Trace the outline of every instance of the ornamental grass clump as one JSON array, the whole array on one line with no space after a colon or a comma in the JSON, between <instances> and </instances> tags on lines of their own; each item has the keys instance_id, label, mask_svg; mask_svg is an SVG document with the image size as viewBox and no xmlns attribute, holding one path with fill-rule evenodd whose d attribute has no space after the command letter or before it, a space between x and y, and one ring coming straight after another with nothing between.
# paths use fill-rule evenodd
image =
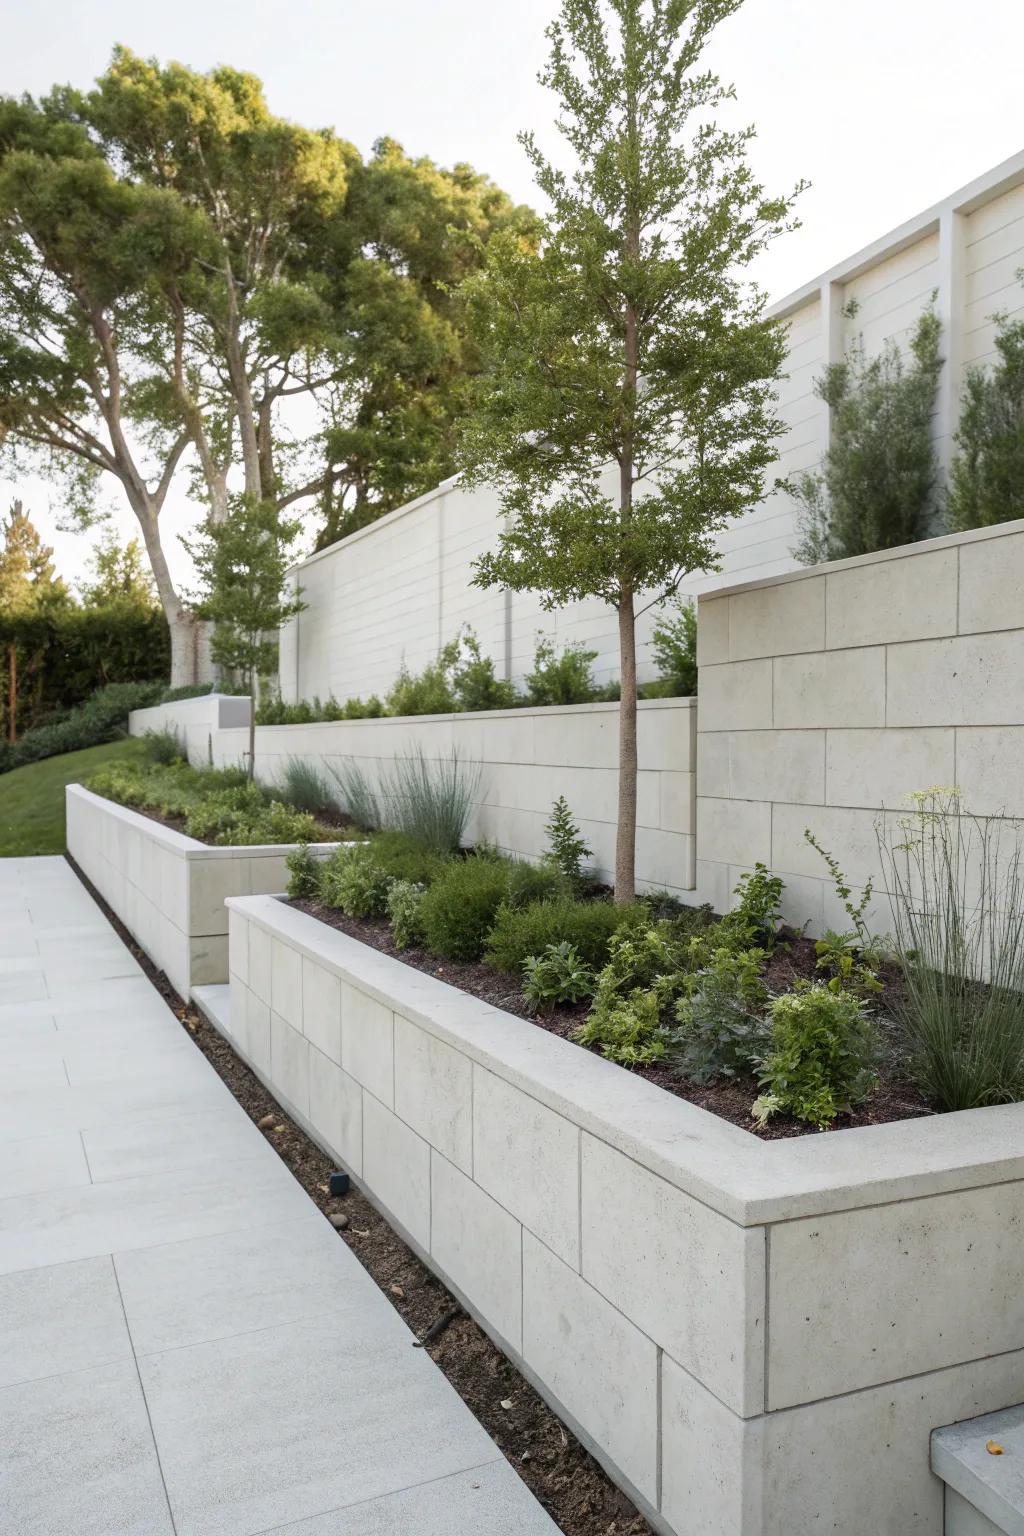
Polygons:
<instances>
[{"instance_id":1,"label":"ornamental grass clump","mask_svg":"<svg viewBox=\"0 0 1024 1536\"><path fill-rule=\"evenodd\" d=\"M894 950L904 985L895 989L894 1010L906 1041L912 1074L932 1104L950 1112L1024 1097L1024 879L1020 823L999 818L975 816L964 808L959 790L932 789L914 796L915 810L894 829L882 821L877 828L883 865L893 898Z\"/></svg>"},{"instance_id":2,"label":"ornamental grass clump","mask_svg":"<svg viewBox=\"0 0 1024 1536\"><path fill-rule=\"evenodd\" d=\"M383 775L381 783L382 824L403 831L439 853L455 853L462 844L481 778L481 764L464 758L455 746L447 756L429 759L420 745L412 750L397 754L390 770Z\"/></svg>"},{"instance_id":3,"label":"ornamental grass clump","mask_svg":"<svg viewBox=\"0 0 1024 1536\"><path fill-rule=\"evenodd\" d=\"M281 798L296 809L320 817L337 817L339 807L335 790L319 767L306 759L292 756L286 761L279 793Z\"/></svg>"}]
</instances>

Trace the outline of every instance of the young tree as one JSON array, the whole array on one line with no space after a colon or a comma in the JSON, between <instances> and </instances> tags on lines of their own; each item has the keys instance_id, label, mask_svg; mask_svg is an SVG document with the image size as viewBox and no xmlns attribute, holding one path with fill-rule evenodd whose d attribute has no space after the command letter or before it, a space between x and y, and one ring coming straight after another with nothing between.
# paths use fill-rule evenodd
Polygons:
<instances>
[{"instance_id":1,"label":"young tree","mask_svg":"<svg viewBox=\"0 0 1024 1536\"><path fill-rule=\"evenodd\" d=\"M1024 517L1024 321L999 318L995 342L999 361L989 370L973 367L967 375L957 440L960 450L952 466L948 505L950 525L958 531Z\"/></svg>"},{"instance_id":2,"label":"young tree","mask_svg":"<svg viewBox=\"0 0 1024 1536\"><path fill-rule=\"evenodd\" d=\"M144 553L138 539L133 538L123 544L112 530L97 543L90 558L90 578L81 584L80 592L83 604L90 607L124 607L145 611L153 610L157 600L152 578L147 568Z\"/></svg>"},{"instance_id":3,"label":"young tree","mask_svg":"<svg viewBox=\"0 0 1024 1536\"><path fill-rule=\"evenodd\" d=\"M300 532L300 522L283 519L275 505L244 495L235 499L226 518L219 521L210 515L200 536L187 546L207 591L202 604L204 615L215 622L211 651L215 663L242 674L252 702L249 739L248 777L254 778L256 693L257 679L275 670L279 629L289 619L305 609L299 590L287 587L288 549Z\"/></svg>"},{"instance_id":4,"label":"young tree","mask_svg":"<svg viewBox=\"0 0 1024 1536\"><path fill-rule=\"evenodd\" d=\"M938 468L931 425L942 362L939 345L941 324L931 306L919 317L906 359L895 342L889 342L880 354L868 358L858 343L842 363L830 365L816 385L816 393L831 409L831 438L820 473L805 474L783 484L801 505L800 542L794 553L804 564L847 558L913 542L929 535L938 512ZM855 307L846 314L855 317Z\"/></svg>"},{"instance_id":5,"label":"young tree","mask_svg":"<svg viewBox=\"0 0 1024 1536\"><path fill-rule=\"evenodd\" d=\"M0 525L0 614L7 616L65 605L68 600L67 586L55 573L52 547L46 546L20 500L14 500L7 516Z\"/></svg>"},{"instance_id":6,"label":"young tree","mask_svg":"<svg viewBox=\"0 0 1024 1536\"><path fill-rule=\"evenodd\" d=\"M788 223L791 197L766 197L746 162L752 130L730 132L713 118L732 93L701 65L701 54L716 25L739 8L740 0L565 0L550 30L551 60L541 78L561 99L559 125L577 164L567 173L547 162L529 133L521 137L551 207L538 255L510 233L491 240L485 273L464 285L471 325L489 367L461 444L468 482L497 484L506 518L497 549L478 562L477 583L539 592L548 608L597 595L617 612L621 676L616 898L634 895L637 768L635 621L639 610L674 591L685 572L714 567L718 531L759 502L782 424L776 419L773 387L786 353L781 328L765 319L763 298L742 271Z\"/></svg>"}]
</instances>

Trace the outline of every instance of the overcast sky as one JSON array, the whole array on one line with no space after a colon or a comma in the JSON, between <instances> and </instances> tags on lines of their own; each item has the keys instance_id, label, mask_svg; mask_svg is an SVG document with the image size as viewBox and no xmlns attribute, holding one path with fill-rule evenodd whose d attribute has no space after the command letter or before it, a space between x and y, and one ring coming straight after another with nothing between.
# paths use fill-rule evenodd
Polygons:
<instances>
[{"instance_id":1,"label":"overcast sky","mask_svg":"<svg viewBox=\"0 0 1024 1536\"><path fill-rule=\"evenodd\" d=\"M717 32L712 64L737 87L740 115L759 129L752 160L768 190L785 190L802 176L813 184L800 202L801 229L780 241L758 272L773 298L783 295L1024 146L1020 61L1024 58L1024 6L1017 0L877 0L750 0ZM85 86L105 65L114 42L203 70L225 61L262 77L272 110L313 127L330 125L365 151L384 133L446 165L464 159L488 173L520 201L534 199L529 171L515 136L519 127L534 127L548 145L552 103L534 79L547 51L543 33L557 0L517 0L514 4L448 0L177 0L173 5L139 4L137 0L0 0L0 93L40 93L57 81ZM76 576L88 551L88 537L56 534L46 486L36 483L22 487L66 574ZM192 515L185 504L168 508L169 532L187 527ZM172 536L169 553L179 573L188 564ZM15 488L0 481L0 508ZM129 531L130 513L117 523Z\"/></svg>"}]
</instances>

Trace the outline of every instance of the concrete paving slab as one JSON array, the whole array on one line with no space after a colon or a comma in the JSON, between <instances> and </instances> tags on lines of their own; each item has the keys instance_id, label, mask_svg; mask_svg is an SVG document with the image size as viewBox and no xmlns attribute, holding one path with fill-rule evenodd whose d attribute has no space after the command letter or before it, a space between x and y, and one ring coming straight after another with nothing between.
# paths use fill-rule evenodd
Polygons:
<instances>
[{"instance_id":1,"label":"concrete paving slab","mask_svg":"<svg viewBox=\"0 0 1024 1536\"><path fill-rule=\"evenodd\" d=\"M231 1115L220 1102L199 1111L181 1110L149 1116L133 1122L92 1128L81 1133L93 1183L136 1177L162 1175L194 1167L214 1168L220 1164L263 1155L276 1165L280 1162L273 1148L261 1137L253 1139L251 1122L241 1109Z\"/></svg>"},{"instance_id":2,"label":"concrete paving slab","mask_svg":"<svg viewBox=\"0 0 1024 1536\"><path fill-rule=\"evenodd\" d=\"M190 1084L171 1083L155 1080L151 1072L90 1087L71 1087L0 1092L0 1143L114 1123L121 1123L160 1111L199 1107L203 1104L230 1099L230 1092L211 1070L207 1080Z\"/></svg>"},{"instance_id":3,"label":"concrete paving slab","mask_svg":"<svg viewBox=\"0 0 1024 1536\"><path fill-rule=\"evenodd\" d=\"M0 1387L75 1372L132 1358L132 1347L111 1257L106 1256L21 1272L0 1277Z\"/></svg>"},{"instance_id":4,"label":"concrete paving slab","mask_svg":"<svg viewBox=\"0 0 1024 1536\"><path fill-rule=\"evenodd\" d=\"M552 1522L504 1459L446 1478L275 1529L261 1536L503 1536L512 1530L519 1536L552 1536Z\"/></svg>"},{"instance_id":5,"label":"concrete paving slab","mask_svg":"<svg viewBox=\"0 0 1024 1536\"><path fill-rule=\"evenodd\" d=\"M115 1364L0 1389L0 1530L21 1536L175 1536L144 1400L134 1361Z\"/></svg>"},{"instance_id":6,"label":"concrete paving slab","mask_svg":"<svg viewBox=\"0 0 1024 1536\"><path fill-rule=\"evenodd\" d=\"M405 1342L384 1344L366 1324L374 1309L371 1297L359 1330L321 1320L285 1326L141 1358L139 1363L178 1536L248 1536L283 1523L497 1460L496 1448L428 1357ZM244 1415L231 1408L240 1401L246 1403Z\"/></svg>"},{"instance_id":7,"label":"concrete paving slab","mask_svg":"<svg viewBox=\"0 0 1024 1536\"><path fill-rule=\"evenodd\" d=\"M134 1348L139 1356L288 1323L320 1318L326 1329L360 1327L360 1320L348 1315L367 1306L366 1271L327 1222L317 1215L266 1227L113 1255ZM396 1311L385 1300L384 1309L373 1308L381 1318L380 1333L391 1341L411 1343L411 1335Z\"/></svg>"},{"instance_id":8,"label":"concrete paving slab","mask_svg":"<svg viewBox=\"0 0 1024 1536\"><path fill-rule=\"evenodd\" d=\"M0 1159L0 1200L15 1196L35 1194L50 1190L90 1184L90 1172L80 1136L77 1132L67 1132L60 1135L37 1137L6 1144Z\"/></svg>"}]
</instances>

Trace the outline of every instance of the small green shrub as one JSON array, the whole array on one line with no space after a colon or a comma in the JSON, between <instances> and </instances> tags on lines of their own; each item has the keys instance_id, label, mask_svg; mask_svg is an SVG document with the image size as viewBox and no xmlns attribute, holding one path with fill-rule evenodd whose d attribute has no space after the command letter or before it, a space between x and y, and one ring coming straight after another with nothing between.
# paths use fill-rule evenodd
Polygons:
<instances>
[{"instance_id":1,"label":"small green shrub","mask_svg":"<svg viewBox=\"0 0 1024 1536\"><path fill-rule=\"evenodd\" d=\"M661 1010L658 997L654 991L638 990L623 998L617 998L601 1010L594 1010L572 1036L582 1045L596 1046L606 1058L627 1066L646 1064L660 1060L666 1052L665 1033L661 1024Z\"/></svg>"},{"instance_id":2,"label":"small green shrub","mask_svg":"<svg viewBox=\"0 0 1024 1536\"><path fill-rule=\"evenodd\" d=\"M397 946L404 949L422 943L424 936L421 913L423 899L427 886L405 878L392 881L386 900L386 909L393 937Z\"/></svg>"},{"instance_id":3,"label":"small green shrub","mask_svg":"<svg viewBox=\"0 0 1024 1536\"><path fill-rule=\"evenodd\" d=\"M757 1076L763 1091L753 1106L752 1114L761 1126L775 1113L787 1113L820 1129L826 1129L838 1115L865 1099L873 1083L877 1048L874 1028L863 1003L849 992L834 992L822 985L812 985L780 996L772 1003L769 1045Z\"/></svg>"},{"instance_id":4,"label":"small green shrub","mask_svg":"<svg viewBox=\"0 0 1024 1536\"><path fill-rule=\"evenodd\" d=\"M556 653L553 644L539 637L536 649L533 669L526 677L529 704L540 706L569 705L593 702L599 693L591 673L591 665L599 653L587 649L578 643L569 643L559 657Z\"/></svg>"},{"instance_id":5,"label":"small green shrub","mask_svg":"<svg viewBox=\"0 0 1024 1536\"><path fill-rule=\"evenodd\" d=\"M651 652L659 670L661 687L658 692L667 697L692 697L697 694L698 674L696 657L697 625L696 605L692 599L677 598L671 611L661 617L653 630ZM652 696L648 687L648 696Z\"/></svg>"},{"instance_id":6,"label":"small green shrub","mask_svg":"<svg viewBox=\"0 0 1024 1536\"><path fill-rule=\"evenodd\" d=\"M453 671L452 684L457 707L464 711L482 711L514 708L523 701L512 681L496 678L493 658L482 656L478 640L472 630L467 630L463 638L466 654L465 658L460 658Z\"/></svg>"},{"instance_id":7,"label":"small green shrub","mask_svg":"<svg viewBox=\"0 0 1024 1536\"><path fill-rule=\"evenodd\" d=\"M166 766L185 759L181 742L171 730L148 731L143 738L145 758L150 763Z\"/></svg>"},{"instance_id":8,"label":"small green shrub","mask_svg":"<svg viewBox=\"0 0 1024 1536\"><path fill-rule=\"evenodd\" d=\"M370 842L374 862L393 878L430 886L451 860L422 843L419 839L397 830L387 830L374 835Z\"/></svg>"},{"instance_id":9,"label":"small green shrub","mask_svg":"<svg viewBox=\"0 0 1024 1536\"><path fill-rule=\"evenodd\" d=\"M719 925L719 941L737 948L745 948L755 945L763 948L769 953L774 949L781 920L780 903L785 884L780 877L770 875L765 864L756 862L754 869L741 877L733 893L737 900L736 904Z\"/></svg>"},{"instance_id":10,"label":"small green shrub","mask_svg":"<svg viewBox=\"0 0 1024 1536\"><path fill-rule=\"evenodd\" d=\"M524 962L523 994L528 1004L538 1013L551 1013L559 1004L574 1003L594 993L594 972L580 956L574 944L563 942L548 945L542 955L528 957Z\"/></svg>"},{"instance_id":11,"label":"small green shrub","mask_svg":"<svg viewBox=\"0 0 1024 1536\"><path fill-rule=\"evenodd\" d=\"M303 844L290 851L285 860L289 873L287 893L291 899L312 899L319 895L321 874L323 870L323 862L313 854L309 844Z\"/></svg>"},{"instance_id":12,"label":"small green shrub","mask_svg":"<svg viewBox=\"0 0 1024 1536\"><path fill-rule=\"evenodd\" d=\"M508 906L518 909L541 902L552 901L560 897L573 894L571 887L558 868L546 863L536 864L523 860L512 861L509 871L506 900Z\"/></svg>"},{"instance_id":13,"label":"small green shrub","mask_svg":"<svg viewBox=\"0 0 1024 1536\"><path fill-rule=\"evenodd\" d=\"M599 900L581 901L571 896L561 896L517 909L505 902L497 912L487 940L485 960L493 969L510 974L520 974L526 960L545 951L549 946L564 943L572 944L584 962L593 968L600 968L606 963L612 937L622 927L640 920L638 909Z\"/></svg>"},{"instance_id":14,"label":"small green shrub","mask_svg":"<svg viewBox=\"0 0 1024 1536\"><path fill-rule=\"evenodd\" d=\"M465 859L451 861L423 897L421 918L426 944L432 952L443 958L471 961L481 958L496 914L507 894L509 868L505 861L488 857L471 856Z\"/></svg>"},{"instance_id":15,"label":"small green shrub","mask_svg":"<svg viewBox=\"0 0 1024 1536\"><path fill-rule=\"evenodd\" d=\"M766 956L762 950L752 949L735 953L728 949L715 950L708 965L689 979L685 992L676 1005L677 1027L672 1036L672 1057L683 1075L701 1084L722 1076L731 1077L748 1073L764 1046L767 1031L763 1011L769 995L760 974Z\"/></svg>"},{"instance_id":16,"label":"small green shrub","mask_svg":"<svg viewBox=\"0 0 1024 1536\"><path fill-rule=\"evenodd\" d=\"M583 861L592 857L592 850L582 836L564 794L554 802L550 818L545 827L549 848L547 858L559 870L572 889L578 892L585 884Z\"/></svg>"},{"instance_id":17,"label":"small green shrub","mask_svg":"<svg viewBox=\"0 0 1024 1536\"><path fill-rule=\"evenodd\" d=\"M412 673L404 663L385 701L388 715L410 716L454 713L458 707L452 676L459 659L460 642L457 638L442 647L435 661L430 663L419 673Z\"/></svg>"},{"instance_id":18,"label":"small green shrub","mask_svg":"<svg viewBox=\"0 0 1024 1536\"><path fill-rule=\"evenodd\" d=\"M336 816L338 811L336 795L326 777L316 765L303 758L290 757L285 766L280 792L281 798L300 811L305 811L315 816Z\"/></svg>"},{"instance_id":19,"label":"small green shrub","mask_svg":"<svg viewBox=\"0 0 1024 1536\"><path fill-rule=\"evenodd\" d=\"M327 905L337 907L350 917L365 919L383 916L393 879L374 858L372 847L364 843L339 847L323 865L319 886L320 899Z\"/></svg>"},{"instance_id":20,"label":"small green shrub","mask_svg":"<svg viewBox=\"0 0 1024 1536\"><path fill-rule=\"evenodd\" d=\"M201 797L186 811L185 828L187 835L222 846L252 846L264 844L307 843L316 839L320 831L313 816L275 800L267 801L262 790L255 783L219 789Z\"/></svg>"},{"instance_id":21,"label":"small green shrub","mask_svg":"<svg viewBox=\"0 0 1024 1536\"><path fill-rule=\"evenodd\" d=\"M108 685L94 692L85 702L61 715L57 720L25 731L16 743L0 743L0 771L100 744L126 734L129 712L158 703L162 689L161 683L118 683Z\"/></svg>"}]
</instances>

